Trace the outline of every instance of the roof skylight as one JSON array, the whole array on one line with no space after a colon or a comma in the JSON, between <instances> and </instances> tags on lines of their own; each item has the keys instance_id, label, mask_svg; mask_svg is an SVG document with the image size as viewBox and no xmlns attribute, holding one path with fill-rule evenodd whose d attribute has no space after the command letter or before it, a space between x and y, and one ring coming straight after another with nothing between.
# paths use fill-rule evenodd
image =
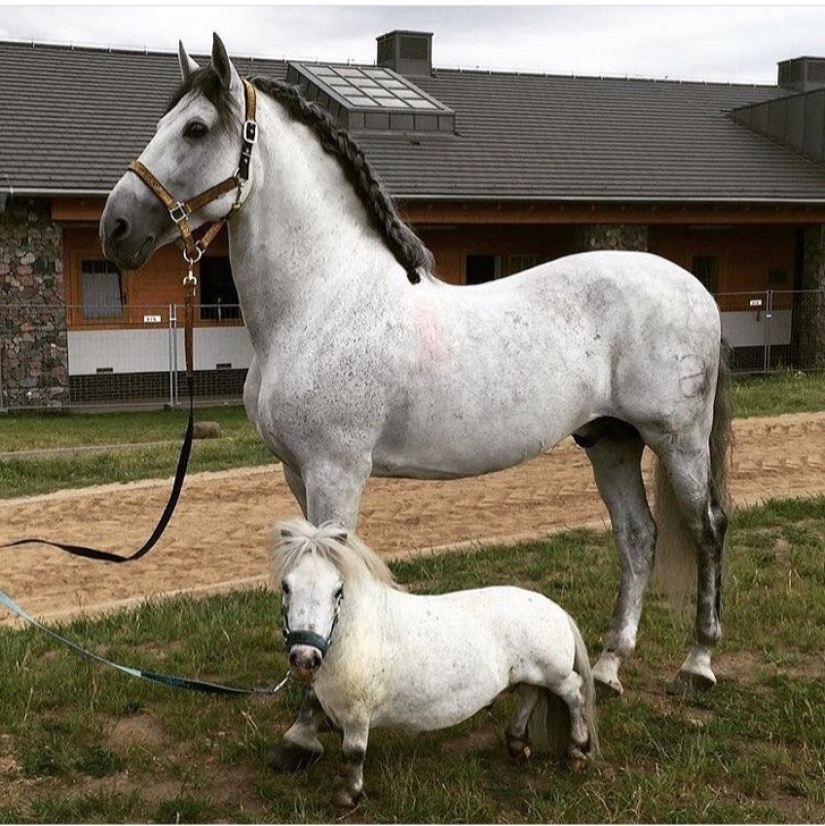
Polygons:
<instances>
[{"instance_id":1,"label":"roof skylight","mask_svg":"<svg viewBox=\"0 0 825 826\"><path fill-rule=\"evenodd\" d=\"M348 129L453 132L455 127L454 112L400 75L387 68L346 65L291 63L288 68L287 81L299 86L306 97L324 106Z\"/></svg>"}]
</instances>

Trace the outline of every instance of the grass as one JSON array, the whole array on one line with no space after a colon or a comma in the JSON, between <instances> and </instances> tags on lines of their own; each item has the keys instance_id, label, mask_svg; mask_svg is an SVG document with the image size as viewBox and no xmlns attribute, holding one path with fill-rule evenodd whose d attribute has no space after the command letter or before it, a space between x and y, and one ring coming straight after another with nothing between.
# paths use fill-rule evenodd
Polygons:
<instances>
[{"instance_id":1,"label":"grass","mask_svg":"<svg viewBox=\"0 0 825 826\"><path fill-rule=\"evenodd\" d=\"M739 822L825 822L825 556L825 499L775 501L733 515L724 608L725 637L716 658L719 683L712 693L672 699L663 690L685 651L690 624L673 617L655 593L648 599L636 655L624 670L625 697L598 707L603 760L583 774L573 774L539 756L523 767L508 758L501 739L512 697L447 731L419 734L379 730L372 733L365 771L366 801L346 819L356 822ZM266 767L266 752L294 719L301 693L292 684L281 698L224 699L176 691L130 678L57 648L39 632L0 630L0 657L5 671L0 688L0 822L332 822L342 816L327 804L338 764L339 739L331 730L322 734L328 756L304 774L276 775ZM65 634L117 662L238 685L275 684L287 669L278 631L278 598L262 589L198 600L182 597L94 621L80 620L60 627ZM619 564L608 534L581 529L543 541L394 563L396 577L416 590L434 592L512 581L549 594L578 619L593 656L599 649L615 596Z\"/></svg>"},{"instance_id":2,"label":"grass","mask_svg":"<svg viewBox=\"0 0 825 826\"><path fill-rule=\"evenodd\" d=\"M112 482L127 482L151 478L165 478L173 476L186 426L186 412L178 410L117 413L73 414L11 414L0 417L0 451L8 454L0 464L0 498L12 498ZM196 409L195 421L217 421L223 433L220 439L195 440L189 464L189 472L214 471L273 463L275 459L252 430L242 406L221 406ZM71 450L91 445L118 446L117 448L88 452L75 452ZM23 453L33 449L47 452L34 458Z\"/></svg>"},{"instance_id":3,"label":"grass","mask_svg":"<svg viewBox=\"0 0 825 826\"><path fill-rule=\"evenodd\" d=\"M9 414L0 416L0 453L22 453L18 457L7 455L0 463L0 498L12 498L112 482L126 482L150 478L167 478L173 475L186 422L186 412L177 410L119 413L69 414ZM742 417L825 410L825 374L787 374L740 379L734 382L732 396L735 416ZM191 472L222 470L273 463L274 459L256 436L246 417L243 406L224 406L196 410L196 421L217 421L225 434L221 439L195 441L189 467ZM84 447L90 445L121 445L120 449L58 455L43 455L35 459L22 456L23 451L38 450L51 451Z\"/></svg>"}]
</instances>

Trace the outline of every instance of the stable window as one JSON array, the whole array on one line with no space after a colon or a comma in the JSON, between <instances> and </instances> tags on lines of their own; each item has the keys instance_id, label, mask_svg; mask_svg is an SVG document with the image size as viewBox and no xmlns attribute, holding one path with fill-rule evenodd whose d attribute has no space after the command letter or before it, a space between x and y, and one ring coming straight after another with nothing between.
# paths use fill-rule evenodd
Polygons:
<instances>
[{"instance_id":1,"label":"stable window","mask_svg":"<svg viewBox=\"0 0 825 826\"><path fill-rule=\"evenodd\" d=\"M227 256L212 256L201 259L200 266L200 316L202 320L212 320L219 321L240 319L241 315L238 296L232 276L230 261Z\"/></svg>"},{"instance_id":2,"label":"stable window","mask_svg":"<svg viewBox=\"0 0 825 826\"><path fill-rule=\"evenodd\" d=\"M468 285L475 285L487 282L502 277L502 261L501 256L477 254L472 254L466 256L466 262L465 283Z\"/></svg>"},{"instance_id":3,"label":"stable window","mask_svg":"<svg viewBox=\"0 0 825 826\"><path fill-rule=\"evenodd\" d=\"M466 256L465 281L467 285L479 284L505 277L538 265L541 261L538 255L530 254L491 255L479 254L472 254Z\"/></svg>"},{"instance_id":4,"label":"stable window","mask_svg":"<svg viewBox=\"0 0 825 826\"><path fill-rule=\"evenodd\" d=\"M693 274L703 285L710 293L714 294L718 292L718 260L717 256L694 256L692 260L692 265L691 270Z\"/></svg>"},{"instance_id":5,"label":"stable window","mask_svg":"<svg viewBox=\"0 0 825 826\"><path fill-rule=\"evenodd\" d=\"M81 261L81 292L82 314L85 319L121 319L123 312L122 278L120 269L113 263L103 259L87 259Z\"/></svg>"}]
</instances>

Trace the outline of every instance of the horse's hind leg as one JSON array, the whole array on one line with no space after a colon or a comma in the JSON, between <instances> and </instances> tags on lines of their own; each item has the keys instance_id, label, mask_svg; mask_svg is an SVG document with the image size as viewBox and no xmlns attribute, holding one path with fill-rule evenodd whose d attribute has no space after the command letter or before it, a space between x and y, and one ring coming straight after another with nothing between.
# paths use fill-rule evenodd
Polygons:
<instances>
[{"instance_id":1,"label":"horse's hind leg","mask_svg":"<svg viewBox=\"0 0 825 826\"><path fill-rule=\"evenodd\" d=\"M519 698L519 703L505 730L505 739L508 751L513 758L525 762L531 756L532 750L527 731L528 723L539 699L539 688L526 684L519 684L514 688Z\"/></svg>"},{"instance_id":2,"label":"horse's hind leg","mask_svg":"<svg viewBox=\"0 0 825 826\"><path fill-rule=\"evenodd\" d=\"M678 442L661 458L662 469L667 475L667 485L681 512L680 526L684 531L695 552L697 575L697 600L694 643L669 690L674 694L689 690L712 688L716 681L711 665L712 652L721 637L721 587L724 541L728 520L723 505L719 500L712 481L709 455L704 443L697 449Z\"/></svg>"},{"instance_id":3,"label":"horse's hind leg","mask_svg":"<svg viewBox=\"0 0 825 826\"><path fill-rule=\"evenodd\" d=\"M621 665L634 652L645 595L653 567L656 536L656 527L648 505L641 469L644 442L635 428L616 420L601 420L589 433L586 429L576 435L577 441L585 447L594 472L596 484L609 513L621 563L621 581L612 619L601 656L592 670L599 698L621 695L623 689L618 674Z\"/></svg>"}]
</instances>

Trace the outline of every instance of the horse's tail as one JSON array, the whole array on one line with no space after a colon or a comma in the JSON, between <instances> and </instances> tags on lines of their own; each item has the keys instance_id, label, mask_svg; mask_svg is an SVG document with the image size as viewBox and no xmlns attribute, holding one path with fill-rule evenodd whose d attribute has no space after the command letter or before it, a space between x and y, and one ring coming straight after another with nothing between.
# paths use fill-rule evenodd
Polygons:
<instances>
[{"instance_id":1,"label":"horse's tail","mask_svg":"<svg viewBox=\"0 0 825 826\"><path fill-rule=\"evenodd\" d=\"M694 546L688 534L679 504L669 477L659 461L656 461L654 477L655 495L655 520L657 528L656 557L656 572L666 594L674 605L682 605L696 583L696 559ZM720 343L718 371L714 400L712 425L709 440L710 466L710 505L720 507L727 514L730 508L728 456L732 438L732 419L730 381L730 347L723 338Z\"/></svg>"},{"instance_id":2,"label":"horse's tail","mask_svg":"<svg viewBox=\"0 0 825 826\"><path fill-rule=\"evenodd\" d=\"M547 688L541 687L539 691L539 698L528 721L527 728L527 739L538 749L548 753L555 758L566 758L571 741L571 720L569 708L566 702ZM596 722L596 692L586 646L575 621L568 614L568 620L575 643L575 653L573 669L582 679L582 690L584 697L584 716L588 733L590 756L597 757L600 751Z\"/></svg>"}]
</instances>

